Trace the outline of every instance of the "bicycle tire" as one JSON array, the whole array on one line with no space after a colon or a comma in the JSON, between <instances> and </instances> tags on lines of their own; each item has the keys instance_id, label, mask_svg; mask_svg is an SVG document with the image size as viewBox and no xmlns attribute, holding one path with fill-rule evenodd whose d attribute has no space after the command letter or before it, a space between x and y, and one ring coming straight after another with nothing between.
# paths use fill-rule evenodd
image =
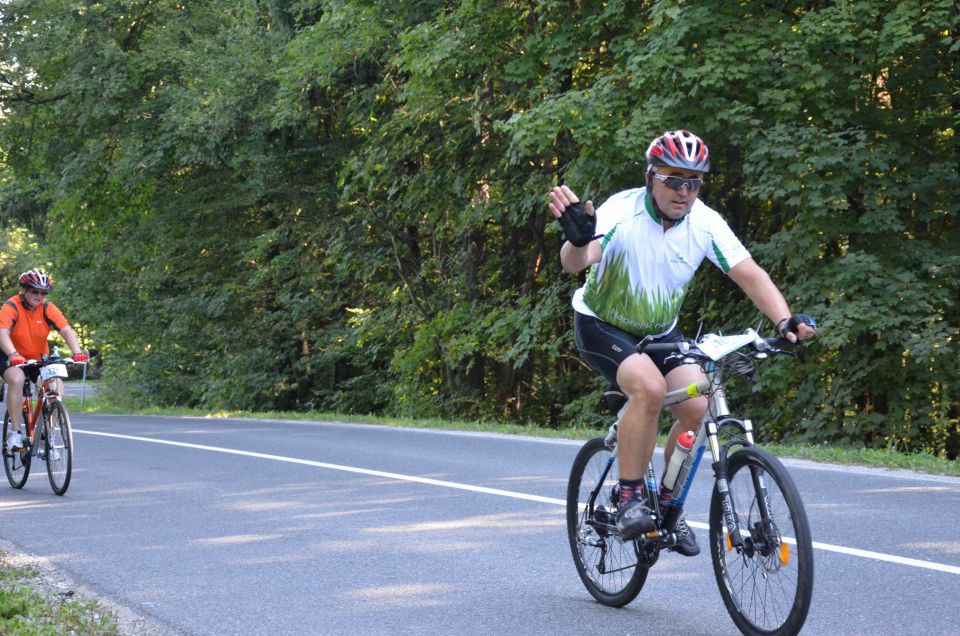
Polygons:
<instances>
[{"instance_id":1,"label":"bicycle tire","mask_svg":"<svg viewBox=\"0 0 960 636\"><path fill-rule=\"evenodd\" d=\"M7 448L6 440L10 429L10 418L9 413L6 413L3 421L2 438L0 438L0 443L2 443L2 453L5 472L9 482L12 487L18 489L22 488L25 484L29 476L31 464L31 454L29 449L23 449L11 451Z\"/></svg>"},{"instance_id":2,"label":"bicycle tire","mask_svg":"<svg viewBox=\"0 0 960 636\"><path fill-rule=\"evenodd\" d=\"M783 464L768 452L756 447L745 447L729 456L728 482L735 512L745 540L744 549L735 549L728 543L719 490L714 488L710 511L710 546L715 575L725 605L736 626L746 635L796 635L805 622L812 598L814 571L812 540L807 518L798 490ZM759 476L765 485L767 506L770 511L770 525L762 521L758 504Z\"/></svg>"},{"instance_id":3,"label":"bicycle tire","mask_svg":"<svg viewBox=\"0 0 960 636\"><path fill-rule=\"evenodd\" d=\"M639 566L637 547L635 541L622 541L614 523L619 502L618 470L614 462L596 499L596 503L592 519L587 506L591 493L600 482L600 478L612 454L601 436L590 440L580 449L574 461L568 482L566 515L569 543L577 571L584 585L593 597L602 604L613 607L621 607L632 601L640 592L645 582L650 566Z\"/></svg>"},{"instance_id":4,"label":"bicycle tire","mask_svg":"<svg viewBox=\"0 0 960 636\"><path fill-rule=\"evenodd\" d=\"M72 428L68 412L60 400L53 400L48 404L49 410L44 409L43 419L47 431L43 450L45 455L49 482L54 493L61 496L66 492L69 486L72 474L73 451Z\"/></svg>"}]
</instances>

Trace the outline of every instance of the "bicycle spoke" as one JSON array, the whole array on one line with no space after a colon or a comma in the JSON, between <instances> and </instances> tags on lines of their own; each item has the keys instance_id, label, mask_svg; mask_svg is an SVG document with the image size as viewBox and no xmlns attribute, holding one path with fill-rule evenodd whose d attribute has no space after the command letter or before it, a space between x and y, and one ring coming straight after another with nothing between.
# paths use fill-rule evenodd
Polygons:
<instances>
[{"instance_id":1,"label":"bicycle spoke","mask_svg":"<svg viewBox=\"0 0 960 636\"><path fill-rule=\"evenodd\" d=\"M743 541L742 547L730 546L727 529L723 527L718 493L711 507L711 547L718 583L728 609L740 629L746 634L793 634L802 625L808 611L812 589L812 549L806 518L795 487L780 463L768 454L755 448L740 450L731 457L728 480L733 505ZM792 546L788 553L781 550L783 543Z\"/></svg>"},{"instance_id":2,"label":"bicycle spoke","mask_svg":"<svg viewBox=\"0 0 960 636\"><path fill-rule=\"evenodd\" d=\"M6 446L6 439L11 426L9 414L5 414L2 433L2 438L0 438L0 442L3 446L2 451L4 467L10 485L15 488L22 488L25 484L29 475L30 469L30 456L27 450L8 450Z\"/></svg>"},{"instance_id":3,"label":"bicycle spoke","mask_svg":"<svg viewBox=\"0 0 960 636\"><path fill-rule=\"evenodd\" d=\"M616 513L615 504L619 498L617 487L618 481L615 466L611 468L609 462L611 455L602 438L595 438L584 445L574 462L568 486L567 501L567 515L568 533L572 554L582 581L594 598L607 605L622 606L634 599L642 588L647 574L647 567L638 567L638 558L635 543L622 541L613 523Z\"/></svg>"},{"instance_id":4,"label":"bicycle spoke","mask_svg":"<svg viewBox=\"0 0 960 636\"><path fill-rule=\"evenodd\" d=\"M45 414L48 436L44 449L46 456L48 475L51 487L56 494L61 495L66 492L71 478L73 453L71 428L67 411L60 401L53 401L50 406L49 413Z\"/></svg>"}]
</instances>

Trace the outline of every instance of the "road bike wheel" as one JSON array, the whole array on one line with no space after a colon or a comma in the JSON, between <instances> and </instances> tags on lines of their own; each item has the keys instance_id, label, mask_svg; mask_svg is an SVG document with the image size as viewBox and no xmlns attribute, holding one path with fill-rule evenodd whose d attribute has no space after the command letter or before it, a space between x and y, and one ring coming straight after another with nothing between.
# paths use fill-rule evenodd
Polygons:
<instances>
[{"instance_id":1,"label":"road bike wheel","mask_svg":"<svg viewBox=\"0 0 960 636\"><path fill-rule=\"evenodd\" d=\"M0 438L0 443L2 443L2 453L5 472L9 482L13 488L22 488L25 484L29 475L31 460L29 449L22 449L11 451L7 449L6 441L11 422L9 414L5 414L3 423L2 438Z\"/></svg>"},{"instance_id":2,"label":"road bike wheel","mask_svg":"<svg viewBox=\"0 0 960 636\"><path fill-rule=\"evenodd\" d=\"M806 514L797 488L782 463L766 451L755 447L746 447L730 455L728 467L728 482L734 509L745 544L741 550L732 546L723 520L722 501L719 490L714 488L710 512L710 546L716 579L727 610L742 633L749 635L785 635L798 633L806 618L811 602L814 572L812 542ZM762 514L761 507L769 513Z\"/></svg>"},{"instance_id":3,"label":"road bike wheel","mask_svg":"<svg viewBox=\"0 0 960 636\"><path fill-rule=\"evenodd\" d=\"M73 452L72 429L69 416L62 402L56 400L49 403L49 411L45 410L43 415L46 426L45 444L43 448L46 460L48 476L52 490L58 495L63 495L69 486L72 474Z\"/></svg>"},{"instance_id":4,"label":"road bike wheel","mask_svg":"<svg viewBox=\"0 0 960 636\"><path fill-rule=\"evenodd\" d=\"M605 605L620 607L632 601L641 592L650 567L638 565L637 547L634 541L623 541L616 528L615 519L619 502L618 469L615 461L604 479L591 511L589 505L592 492L596 489L613 455L601 436L590 440L580 449L573 464L568 484L566 513L569 544L578 573L586 588L596 600Z\"/></svg>"}]
</instances>

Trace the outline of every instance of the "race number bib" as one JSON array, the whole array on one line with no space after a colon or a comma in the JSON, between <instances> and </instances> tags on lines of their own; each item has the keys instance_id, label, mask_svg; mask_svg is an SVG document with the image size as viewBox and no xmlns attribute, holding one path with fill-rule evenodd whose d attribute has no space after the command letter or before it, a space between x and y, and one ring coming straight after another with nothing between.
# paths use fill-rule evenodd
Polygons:
<instances>
[{"instance_id":1,"label":"race number bib","mask_svg":"<svg viewBox=\"0 0 960 636\"><path fill-rule=\"evenodd\" d=\"M42 380L47 380L53 378L64 378L68 377L67 369L65 364L53 364L41 367L39 375Z\"/></svg>"}]
</instances>

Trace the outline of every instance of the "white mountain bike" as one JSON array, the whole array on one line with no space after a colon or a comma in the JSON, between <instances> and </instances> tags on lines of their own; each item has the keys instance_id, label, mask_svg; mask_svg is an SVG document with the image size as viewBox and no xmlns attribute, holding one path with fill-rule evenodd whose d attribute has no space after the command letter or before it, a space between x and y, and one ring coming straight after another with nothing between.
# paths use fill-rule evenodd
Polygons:
<instances>
[{"instance_id":1,"label":"white mountain bike","mask_svg":"<svg viewBox=\"0 0 960 636\"><path fill-rule=\"evenodd\" d=\"M728 611L738 628L747 635L796 635L805 621L811 603L814 570L811 533L798 490L783 464L768 452L754 445L752 421L731 417L724 390L724 377L733 375L754 376L757 364L776 354L790 354L783 339L764 339L751 329L737 336L706 335L698 341L640 344L637 351L668 351L702 367L707 379L666 394L665 407L693 397L706 396L709 404L691 451L680 470L670 500L664 504L658 496L657 477L652 461L646 476L649 509L654 510L658 529L631 541L622 539L615 523L620 500L616 451L616 422L607 437L592 438L580 450L574 462L568 484L566 512L569 542L578 573L589 592L601 603L617 607L630 603L639 593L661 550L678 544L675 528L705 449L709 448L715 480L709 514L709 545L717 584Z\"/></svg>"}]
</instances>

